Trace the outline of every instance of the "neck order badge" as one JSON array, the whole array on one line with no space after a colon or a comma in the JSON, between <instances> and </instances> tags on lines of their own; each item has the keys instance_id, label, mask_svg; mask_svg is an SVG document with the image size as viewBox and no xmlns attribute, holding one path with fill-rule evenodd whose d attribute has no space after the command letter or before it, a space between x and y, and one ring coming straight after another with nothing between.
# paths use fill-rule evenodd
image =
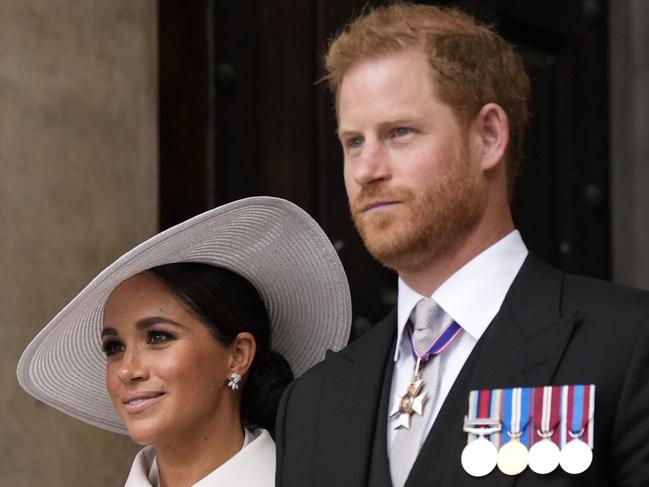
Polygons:
<instances>
[{"instance_id":1,"label":"neck order badge","mask_svg":"<svg viewBox=\"0 0 649 487\"><path fill-rule=\"evenodd\" d=\"M416 362L412 378L406 392L401 398L394 410L390 414L391 417L397 418L395 429L409 429L411 416L415 413L419 415L423 415L423 410L428 399L428 395L425 391L422 395L422 390L425 385L421 375L421 370L431 358L442 353L461 332L462 328L454 321L443 329L441 333L436 337L427 352L421 355L417 352L413 342L411 327L407 327L413 352Z\"/></svg>"},{"instance_id":2,"label":"neck order badge","mask_svg":"<svg viewBox=\"0 0 649 487\"><path fill-rule=\"evenodd\" d=\"M595 385L555 386L471 391L469 398L469 410L464 422L464 431L468 433L468 442L462 454L462 464L466 472L477 477L489 474L497 465L501 472L508 475L516 475L524 471L527 466L537 474L546 474L555 470L558 465L569 474L583 473L592 463Z\"/></svg>"}]
</instances>

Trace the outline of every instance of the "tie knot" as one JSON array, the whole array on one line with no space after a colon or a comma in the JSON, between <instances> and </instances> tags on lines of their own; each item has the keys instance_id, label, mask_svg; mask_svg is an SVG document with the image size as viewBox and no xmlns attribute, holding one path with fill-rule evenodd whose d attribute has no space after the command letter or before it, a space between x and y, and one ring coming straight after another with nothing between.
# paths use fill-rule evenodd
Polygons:
<instances>
[{"instance_id":1,"label":"tie knot","mask_svg":"<svg viewBox=\"0 0 649 487\"><path fill-rule=\"evenodd\" d=\"M422 356L426 354L431 346L440 330L441 326L440 320L443 310L433 299L426 298L419 301L415 307L411 315L411 319L413 328L412 337L412 343L414 350L418 356Z\"/></svg>"},{"instance_id":2,"label":"tie knot","mask_svg":"<svg viewBox=\"0 0 649 487\"><path fill-rule=\"evenodd\" d=\"M418 331L428 329L436 330L439 326L439 322L440 316L443 312L442 308L431 298L423 298L416 305L413 312L413 328Z\"/></svg>"}]
</instances>

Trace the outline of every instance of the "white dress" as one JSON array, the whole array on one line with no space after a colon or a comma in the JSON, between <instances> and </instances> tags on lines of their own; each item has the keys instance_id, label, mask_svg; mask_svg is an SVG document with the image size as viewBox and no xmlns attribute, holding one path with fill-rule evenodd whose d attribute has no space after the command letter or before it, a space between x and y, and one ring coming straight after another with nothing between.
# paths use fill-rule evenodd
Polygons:
<instances>
[{"instance_id":1,"label":"white dress","mask_svg":"<svg viewBox=\"0 0 649 487\"><path fill-rule=\"evenodd\" d=\"M246 430L245 440L242 449L225 463L192 486L194 487L273 487L275 483L275 444L269 433L263 429L258 429L253 432ZM134 461L126 482L125 487L159 487L159 476L154 448L148 445L138 453Z\"/></svg>"}]
</instances>

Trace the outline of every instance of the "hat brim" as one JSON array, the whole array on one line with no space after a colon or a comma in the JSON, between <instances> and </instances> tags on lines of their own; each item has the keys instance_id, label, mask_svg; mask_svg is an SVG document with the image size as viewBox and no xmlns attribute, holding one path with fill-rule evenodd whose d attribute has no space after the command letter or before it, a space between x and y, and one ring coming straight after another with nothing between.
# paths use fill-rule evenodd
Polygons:
<instances>
[{"instance_id":1,"label":"hat brim","mask_svg":"<svg viewBox=\"0 0 649 487\"><path fill-rule=\"evenodd\" d=\"M17 373L19 383L29 394L75 418L107 430L127 434L124 424L115 412L105 387L105 361L100 338L105 303L112 290L129 277L156 266L176 262L201 262L229 269L248 279L258 290L267 308L271 324L271 348L286 357L296 377L321 360L327 349L340 350L348 340L351 323L351 301L347 279L337 253L320 227L306 212L288 201L270 197L254 197L233 202L206 212L156 235L125 254L99 274L59 313L54 317L26 348L18 364Z\"/></svg>"}]
</instances>

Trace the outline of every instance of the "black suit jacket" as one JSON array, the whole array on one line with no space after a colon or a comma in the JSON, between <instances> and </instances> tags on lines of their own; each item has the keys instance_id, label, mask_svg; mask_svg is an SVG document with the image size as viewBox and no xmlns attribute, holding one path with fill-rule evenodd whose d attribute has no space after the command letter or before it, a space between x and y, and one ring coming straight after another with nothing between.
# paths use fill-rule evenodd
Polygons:
<instances>
[{"instance_id":1,"label":"black suit jacket","mask_svg":"<svg viewBox=\"0 0 649 487\"><path fill-rule=\"evenodd\" d=\"M477 344L452 387L412 469L405 487L443 486L448 487L468 486L517 487L576 486L649 486L649 294L591 279L563 274L530 255L513 283L498 314ZM329 353L325 361L313 368L288 388L281 402L277 424L277 487L376 487L390 487L386 442L387 403L396 330L395 311L340 353ZM589 469L581 475L569 475L559 468L549 475L538 475L526 469L521 475L510 477L495 470L484 478L473 478L464 472L460 463L461 452L466 443L466 435L462 432L463 418L467 411L469 390L571 384L592 382L596 387L594 460Z\"/></svg>"}]
</instances>

